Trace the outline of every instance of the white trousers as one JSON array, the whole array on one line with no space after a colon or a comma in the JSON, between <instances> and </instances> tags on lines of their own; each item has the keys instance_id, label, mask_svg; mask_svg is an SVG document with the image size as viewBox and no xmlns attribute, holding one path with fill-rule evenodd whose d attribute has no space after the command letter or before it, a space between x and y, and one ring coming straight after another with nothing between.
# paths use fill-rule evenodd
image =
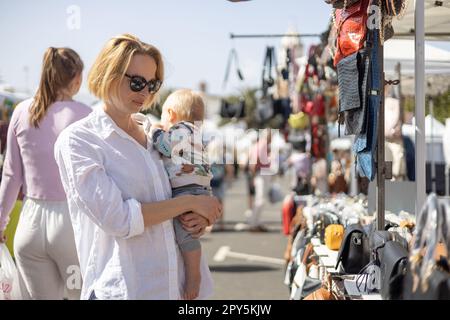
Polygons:
<instances>
[{"instance_id":1,"label":"white trousers","mask_svg":"<svg viewBox=\"0 0 450 320\"><path fill-rule=\"evenodd\" d=\"M75 245L73 230L66 201L47 201L25 198L14 240L14 249L16 262L22 282L28 292L29 298L39 300L79 299L81 291L81 275Z\"/></svg>"},{"instance_id":2,"label":"white trousers","mask_svg":"<svg viewBox=\"0 0 450 320\"><path fill-rule=\"evenodd\" d=\"M261 216L264 205L268 196L268 192L272 179L272 175L262 175L258 174L254 179L255 191L254 203L253 210L251 210L251 214L247 217L247 222L250 227L256 227L260 225Z\"/></svg>"}]
</instances>

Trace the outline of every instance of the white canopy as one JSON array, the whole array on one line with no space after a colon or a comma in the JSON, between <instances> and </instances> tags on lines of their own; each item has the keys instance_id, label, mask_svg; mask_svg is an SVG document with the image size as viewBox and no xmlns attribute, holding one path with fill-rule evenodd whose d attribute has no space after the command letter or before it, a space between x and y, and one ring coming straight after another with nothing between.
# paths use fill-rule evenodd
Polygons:
<instances>
[{"instance_id":1,"label":"white canopy","mask_svg":"<svg viewBox=\"0 0 450 320\"><path fill-rule=\"evenodd\" d=\"M403 95L415 95L415 89L414 77L415 73L415 45L414 40L404 39L392 39L385 42L384 51L384 60L385 72L388 79L397 79L396 66L400 63L401 70L402 92ZM428 94L435 95L447 91L450 85L450 52L425 43L425 65L426 81L427 85L426 89Z\"/></svg>"},{"instance_id":2,"label":"white canopy","mask_svg":"<svg viewBox=\"0 0 450 320\"><path fill-rule=\"evenodd\" d=\"M418 1L425 1L425 34L427 40L438 40L443 41L450 40L450 0L442 0L438 1L432 0L415 0ZM414 38L415 31L414 30L414 0L408 0L408 7L403 19L399 20L395 18L393 24L396 38Z\"/></svg>"},{"instance_id":3,"label":"white canopy","mask_svg":"<svg viewBox=\"0 0 450 320\"><path fill-rule=\"evenodd\" d=\"M394 73L396 64L399 62L401 63L401 72L405 75L414 75L414 71L415 45L414 40L402 39L392 39L385 42L384 49L385 73ZM450 52L440 48L427 44L425 44L425 58L426 74L440 74L445 73L450 75Z\"/></svg>"}]
</instances>

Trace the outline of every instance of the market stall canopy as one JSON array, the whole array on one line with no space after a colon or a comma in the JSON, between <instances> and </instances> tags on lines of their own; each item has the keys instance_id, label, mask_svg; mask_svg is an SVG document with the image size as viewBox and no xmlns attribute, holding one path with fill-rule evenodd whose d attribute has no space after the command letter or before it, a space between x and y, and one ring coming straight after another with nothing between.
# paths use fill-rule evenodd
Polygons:
<instances>
[{"instance_id":1,"label":"market stall canopy","mask_svg":"<svg viewBox=\"0 0 450 320\"><path fill-rule=\"evenodd\" d=\"M435 40L446 41L450 40L450 0L442 0L438 1L434 0L425 0L425 32L426 40ZM407 9L405 14L401 20L394 18L393 24L396 38L414 38L415 31L414 30L414 0L409 0Z\"/></svg>"},{"instance_id":2,"label":"market stall canopy","mask_svg":"<svg viewBox=\"0 0 450 320\"><path fill-rule=\"evenodd\" d=\"M387 41L384 46L384 54L385 72L388 79L397 79L396 66L400 62L402 79L402 95L415 95L415 84L414 80L415 72L415 47L414 40L402 39L392 39ZM439 48L429 44L425 44L425 73L427 84L427 93L433 95L437 95L450 89L450 52L446 50Z\"/></svg>"},{"instance_id":3,"label":"market stall canopy","mask_svg":"<svg viewBox=\"0 0 450 320\"><path fill-rule=\"evenodd\" d=\"M401 64L401 72L405 75L414 75L415 69L414 61L415 55L415 45L414 40L396 39L385 41L384 49L385 73L394 73L396 65L399 61ZM446 50L439 48L429 44L425 44L425 70L426 74L450 74L450 52Z\"/></svg>"}]
</instances>

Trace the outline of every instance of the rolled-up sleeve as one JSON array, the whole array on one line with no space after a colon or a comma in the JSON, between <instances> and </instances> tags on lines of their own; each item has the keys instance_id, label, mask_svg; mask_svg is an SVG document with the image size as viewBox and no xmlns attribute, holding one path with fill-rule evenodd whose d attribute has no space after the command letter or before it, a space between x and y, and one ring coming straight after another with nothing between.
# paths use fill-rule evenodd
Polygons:
<instances>
[{"instance_id":1,"label":"rolled-up sleeve","mask_svg":"<svg viewBox=\"0 0 450 320\"><path fill-rule=\"evenodd\" d=\"M70 204L73 203L81 212L86 214L100 228L106 233L120 238L131 238L144 232L144 221L140 204L135 198L123 199L121 191L105 170L101 148L89 142L81 136L68 131L61 134L55 145L55 158L58 165L64 189Z\"/></svg>"}]
</instances>

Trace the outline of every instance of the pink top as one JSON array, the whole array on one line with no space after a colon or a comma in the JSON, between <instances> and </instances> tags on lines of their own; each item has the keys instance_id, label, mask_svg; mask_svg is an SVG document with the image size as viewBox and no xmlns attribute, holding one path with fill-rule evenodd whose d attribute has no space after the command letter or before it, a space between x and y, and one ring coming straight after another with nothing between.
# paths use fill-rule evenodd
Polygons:
<instances>
[{"instance_id":1,"label":"pink top","mask_svg":"<svg viewBox=\"0 0 450 320\"><path fill-rule=\"evenodd\" d=\"M27 197L41 200L54 201L63 201L67 199L64 191L56 162L54 158L54 144L60 132L70 124L83 118L91 112L91 108L81 103L73 101L64 101L56 102L50 106L45 116L40 123L37 129L29 123L29 108L33 99L28 99L17 105L12 115L8 130L6 154L4 160L2 177L0 189L0 230L4 229L9 219L9 215L14 205L21 187L23 194Z\"/></svg>"}]
</instances>

